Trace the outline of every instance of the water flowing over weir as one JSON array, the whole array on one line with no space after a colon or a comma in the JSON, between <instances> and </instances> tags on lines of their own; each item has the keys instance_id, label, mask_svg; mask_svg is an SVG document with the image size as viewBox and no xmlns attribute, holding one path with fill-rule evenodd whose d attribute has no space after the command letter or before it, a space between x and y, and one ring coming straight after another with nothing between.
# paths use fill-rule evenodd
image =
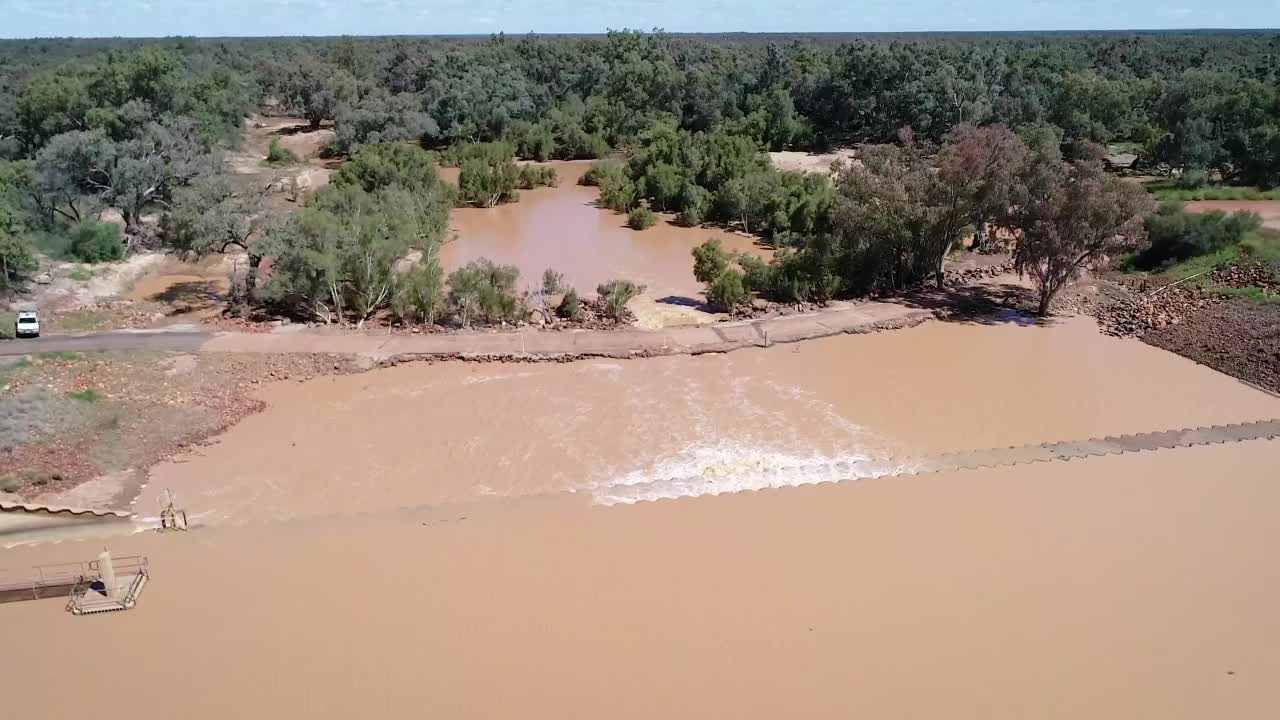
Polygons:
<instances>
[{"instance_id":1,"label":"water flowing over weir","mask_svg":"<svg viewBox=\"0 0 1280 720\"><path fill-rule=\"evenodd\" d=\"M1042 462L1062 461L1127 453L1280 438L1280 418L1267 421L1143 433L1078 441L1059 442L943 454L932 458L868 460L863 458L793 464L756 460L694 474L676 475L655 479L632 481L628 479L591 490L598 504L608 505L812 484L983 468L991 468Z\"/></svg>"}]
</instances>

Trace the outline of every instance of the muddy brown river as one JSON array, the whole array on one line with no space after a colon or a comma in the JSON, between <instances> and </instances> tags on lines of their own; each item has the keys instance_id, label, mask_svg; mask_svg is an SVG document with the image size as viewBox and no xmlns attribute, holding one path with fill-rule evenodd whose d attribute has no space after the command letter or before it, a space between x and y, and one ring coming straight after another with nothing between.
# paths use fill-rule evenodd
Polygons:
<instances>
[{"instance_id":1,"label":"muddy brown river","mask_svg":"<svg viewBox=\"0 0 1280 720\"><path fill-rule=\"evenodd\" d=\"M692 248L709 238L720 238L728 249L767 255L751 238L715 229L679 227L664 219L644 232L626 228L626 216L596 206L597 188L576 185L578 179L590 166L590 161L548 163L557 169L561 181L558 187L519 191L519 201L492 208L459 208L451 212L449 238L440 257L449 271L480 257L520 268L523 284L537 283L548 266L564 273L568 282L583 293L594 293L596 285L619 277L647 285L649 294L658 298L669 296L700 299L701 286L692 275ZM441 173L448 181L456 181L457 169L446 169Z\"/></svg>"},{"instance_id":2,"label":"muddy brown river","mask_svg":"<svg viewBox=\"0 0 1280 720\"><path fill-rule=\"evenodd\" d=\"M572 492L609 504L813 483L907 471L931 454L1280 418L1280 400L1192 362L1135 341L1100 336L1089 319L1075 318L1040 327L1008 322L985 324L931 322L912 329L865 336L846 336L722 355L550 364L412 364L355 375L273 385L262 392L269 409L238 424L213 444L154 469L136 510L153 515L164 488L171 488L198 522L230 523Z\"/></svg>"}]
</instances>

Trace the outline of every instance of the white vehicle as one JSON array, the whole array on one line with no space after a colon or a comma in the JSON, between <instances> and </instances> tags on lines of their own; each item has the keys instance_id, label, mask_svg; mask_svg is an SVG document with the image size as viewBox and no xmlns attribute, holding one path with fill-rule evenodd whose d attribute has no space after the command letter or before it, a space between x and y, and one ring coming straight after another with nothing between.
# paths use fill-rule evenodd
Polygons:
<instances>
[{"instance_id":1,"label":"white vehicle","mask_svg":"<svg viewBox=\"0 0 1280 720\"><path fill-rule=\"evenodd\" d=\"M15 336L19 338L29 337L34 338L39 337L40 333L40 326L38 316L35 311L21 311L17 313L17 318L15 324Z\"/></svg>"}]
</instances>

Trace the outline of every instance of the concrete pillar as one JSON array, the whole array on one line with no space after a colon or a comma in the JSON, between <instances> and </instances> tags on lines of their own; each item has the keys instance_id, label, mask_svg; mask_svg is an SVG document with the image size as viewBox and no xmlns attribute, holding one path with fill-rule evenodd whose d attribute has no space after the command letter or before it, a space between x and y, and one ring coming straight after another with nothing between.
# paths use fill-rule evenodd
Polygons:
<instances>
[{"instance_id":1,"label":"concrete pillar","mask_svg":"<svg viewBox=\"0 0 1280 720\"><path fill-rule=\"evenodd\" d=\"M109 599L117 599L118 591L118 587L113 565L109 551L105 549L98 556L98 566L101 579L105 587L106 594Z\"/></svg>"}]
</instances>

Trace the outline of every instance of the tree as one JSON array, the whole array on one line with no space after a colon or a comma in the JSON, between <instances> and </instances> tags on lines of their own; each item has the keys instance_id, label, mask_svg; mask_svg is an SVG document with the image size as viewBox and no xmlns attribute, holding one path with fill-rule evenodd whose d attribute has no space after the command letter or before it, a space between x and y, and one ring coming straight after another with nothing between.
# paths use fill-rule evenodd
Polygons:
<instances>
[{"instance_id":1,"label":"tree","mask_svg":"<svg viewBox=\"0 0 1280 720\"><path fill-rule=\"evenodd\" d=\"M282 95L281 99L287 108L302 115L313 129L318 129L323 121L335 119L339 109L355 96L355 81L347 71L313 61L306 61L291 71L279 89Z\"/></svg>"},{"instance_id":2,"label":"tree","mask_svg":"<svg viewBox=\"0 0 1280 720\"><path fill-rule=\"evenodd\" d=\"M30 245L23 236L23 228L15 209L4 203L4 198L0 196L0 285L5 291L9 291L15 282L23 279L38 266Z\"/></svg>"},{"instance_id":3,"label":"tree","mask_svg":"<svg viewBox=\"0 0 1280 720\"><path fill-rule=\"evenodd\" d=\"M433 140L439 136L440 130L434 119L422 108L422 99L413 93L400 93L393 95L374 93L357 101L345 103L338 108L335 119L335 145L339 152L350 153L361 147L392 143L409 142L421 143Z\"/></svg>"},{"instance_id":4,"label":"tree","mask_svg":"<svg viewBox=\"0 0 1280 720\"><path fill-rule=\"evenodd\" d=\"M188 186L175 191L171 209L161 217L160 238L166 247L203 256L237 250L245 253L248 265L243 288L246 300L254 299L260 266L269 249L261 230L268 218L264 211L264 197L261 191L237 188L231 179L224 175L213 175L200 179Z\"/></svg>"},{"instance_id":5,"label":"tree","mask_svg":"<svg viewBox=\"0 0 1280 720\"><path fill-rule=\"evenodd\" d=\"M96 195L103 204L119 210L125 222L126 233L132 238L142 234L141 216L151 202L166 205L173 188L213 169L212 160L192 138L190 128L179 123L172 127L153 123L148 125L133 139L113 142L100 131L76 131L57 136L41 153L36 162L38 170L60 196L66 198L64 205L74 207L79 195Z\"/></svg>"},{"instance_id":6,"label":"tree","mask_svg":"<svg viewBox=\"0 0 1280 720\"><path fill-rule=\"evenodd\" d=\"M319 193L308 207L294 219L282 219L266 234L278 253L266 294L269 299L303 311L326 322L342 321L349 316L360 326L393 300L398 279L396 266L412 246L421 242L425 232L421 210L414 195L397 186L369 193L353 185Z\"/></svg>"},{"instance_id":7,"label":"tree","mask_svg":"<svg viewBox=\"0 0 1280 720\"><path fill-rule=\"evenodd\" d=\"M1053 298L1087 265L1101 256L1138 243L1144 235L1143 219L1154 210L1154 202L1142 188L1105 173L1100 162L1075 160L1055 175L1056 181L1028 193L1020 199L1013 217L1022 234L1013 258L1018 272L1031 275L1039 294L1037 313L1042 316L1048 313Z\"/></svg>"},{"instance_id":8,"label":"tree","mask_svg":"<svg viewBox=\"0 0 1280 720\"><path fill-rule=\"evenodd\" d=\"M953 203L962 204L970 210L969 218L975 229L975 249L981 251L990 250L990 235L987 227L992 220L1004 216L1012 202L1017 173L1025 162L1027 150L1021 139L1002 124L983 127L963 126L953 131L940 151L938 180L949 192Z\"/></svg>"}]
</instances>

